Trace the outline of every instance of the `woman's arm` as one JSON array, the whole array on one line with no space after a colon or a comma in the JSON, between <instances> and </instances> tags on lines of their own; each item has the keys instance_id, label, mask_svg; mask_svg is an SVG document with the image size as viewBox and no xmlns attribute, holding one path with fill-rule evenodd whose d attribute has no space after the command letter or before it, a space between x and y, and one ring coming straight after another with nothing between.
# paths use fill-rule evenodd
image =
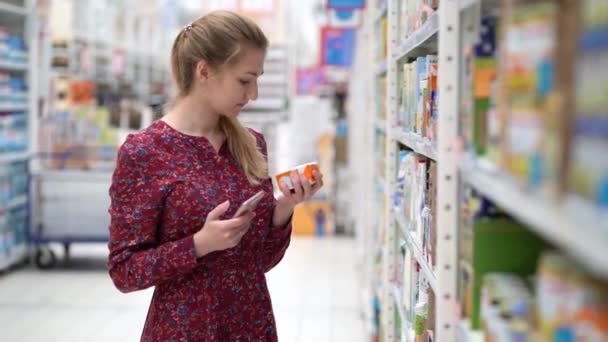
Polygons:
<instances>
[{"instance_id":1,"label":"woman's arm","mask_svg":"<svg viewBox=\"0 0 608 342\"><path fill-rule=\"evenodd\" d=\"M161 217L165 198L169 190L153 178L153 167L150 163L149 146L140 142L137 136L130 136L119 150L116 168L114 172L110 189L111 204L109 211L111 216L108 265L109 273L116 287L122 292L129 292L144 289L158 284L190 270L198 265L192 236L159 245L157 238L157 231Z\"/></svg>"}]
</instances>

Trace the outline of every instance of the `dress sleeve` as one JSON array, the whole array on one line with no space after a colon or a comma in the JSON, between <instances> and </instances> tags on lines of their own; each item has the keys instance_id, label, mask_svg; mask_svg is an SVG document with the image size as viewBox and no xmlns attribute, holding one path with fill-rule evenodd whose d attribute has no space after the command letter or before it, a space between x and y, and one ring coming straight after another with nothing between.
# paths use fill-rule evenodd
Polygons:
<instances>
[{"instance_id":1,"label":"dress sleeve","mask_svg":"<svg viewBox=\"0 0 608 342\"><path fill-rule=\"evenodd\" d=\"M121 292L130 292L147 288L156 285L194 268L197 264L193 235L180 240L159 244L157 237L164 203L169 188L154 176L154 159L151 144L142 143L136 136L129 136L118 152L117 162L109 192L111 200L109 211L111 218L110 226L108 270L115 285Z\"/></svg>"},{"instance_id":2,"label":"dress sleeve","mask_svg":"<svg viewBox=\"0 0 608 342\"><path fill-rule=\"evenodd\" d=\"M263 265L264 272L268 272L282 260L289 245L291 240L292 224L292 218L290 217L288 221L284 226L278 227L272 227L272 219L276 205L276 199L272 206L272 210L269 211L270 217L270 229L263 242L261 261ZM262 134L252 131L257 140L260 149L266 159L267 159L267 146L264 138ZM265 191L273 193L273 186L270 176L264 182Z\"/></svg>"}]
</instances>

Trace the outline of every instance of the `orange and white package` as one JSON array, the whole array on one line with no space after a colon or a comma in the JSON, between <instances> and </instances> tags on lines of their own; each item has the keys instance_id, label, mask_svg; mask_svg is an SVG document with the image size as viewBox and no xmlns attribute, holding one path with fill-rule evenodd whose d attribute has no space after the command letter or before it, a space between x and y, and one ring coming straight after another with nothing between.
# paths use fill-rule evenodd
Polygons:
<instances>
[{"instance_id":1,"label":"orange and white package","mask_svg":"<svg viewBox=\"0 0 608 342\"><path fill-rule=\"evenodd\" d=\"M287 185L290 190L294 190L294 186L291 177L291 171L297 170L299 174L304 175L313 185L315 182L313 171L319 171L318 162L310 162L312 163L303 164L281 173L277 174L275 177L276 182L279 187L283 184Z\"/></svg>"}]
</instances>

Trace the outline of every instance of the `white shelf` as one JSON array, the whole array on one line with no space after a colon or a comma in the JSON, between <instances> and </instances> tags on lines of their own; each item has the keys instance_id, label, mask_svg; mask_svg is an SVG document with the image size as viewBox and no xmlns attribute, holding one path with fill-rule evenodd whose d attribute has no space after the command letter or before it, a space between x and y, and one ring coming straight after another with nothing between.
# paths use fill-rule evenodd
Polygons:
<instances>
[{"instance_id":1,"label":"white shelf","mask_svg":"<svg viewBox=\"0 0 608 342\"><path fill-rule=\"evenodd\" d=\"M8 61L4 60L0 60L0 70L15 71L25 71L29 68L27 63L21 63Z\"/></svg>"},{"instance_id":2,"label":"white shelf","mask_svg":"<svg viewBox=\"0 0 608 342\"><path fill-rule=\"evenodd\" d=\"M25 7L23 7L15 5L0 1L0 13L4 13L15 14L24 16L28 13Z\"/></svg>"},{"instance_id":3,"label":"white shelf","mask_svg":"<svg viewBox=\"0 0 608 342\"><path fill-rule=\"evenodd\" d=\"M22 161L26 160L30 157L30 153L28 152L7 152L5 153L0 153L0 164L12 163L13 162L18 161Z\"/></svg>"},{"instance_id":4,"label":"white shelf","mask_svg":"<svg viewBox=\"0 0 608 342\"><path fill-rule=\"evenodd\" d=\"M385 134L386 134L386 121L384 120L377 119L375 122L376 126L376 130L377 130Z\"/></svg>"},{"instance_id":5,"label":"white shelf","mask_svg":"<svg viewBox=\"0 0 608 342\"><path fill-rule=\"evenodd\" d=\"M412 252L415 259L420 265L422 269L424 275L432 289L437 295L437 279L431 267L426 260L423 255L422 250L412 235L410 230L409 225L406 221L402 212L398 208L394 208L396 220L398 224L400 233L402 234L407 243L409 250Z\"/></svg>"},{"instance_id":6,"label":"white shelf","mask_svg":"<svg viewBox=\"0 0 608 342\"><path fill-rule=\"evenodd\" d=\"M463 320L458 323L457 342L484 342L483 334L479 331L471 331L469 321Z\"/></svg>"},{"instance_id":7,"label":"white shelf","mask_svg":"<svg viewBox=\"0 0 608 342\"><path fill-rule=\"evenodd\" d=\"M392 287L393 296L397 310L398 313L401 319L404 323L409 325L409 322L403 308L403 302L401 294L401 291L397 285L393 284Z\"/></svg>"},{"instance_id":8,"label":"white shelf","mask_svg":"<svg viewBox=\"0 0 608 342\"><path fill-rule=\"evenodd\" d=\"M375 19L376 22L380 21L383 17L387 16L388 10L388 1L390 1L391 0L387 0L382 3L381 3L379 8L378 9L377 15Z\"/></svg>"},{"instance_id":9,"label":"white shelf","mask_svg":"<svg viewBox=\"0 0 608 342\"><path fill-rule=\"evenodd\" d=\"M401 128L396 128L395 136L397 141L407 147L411 149L415 152L428 158L436 161L438 155L436 146L427 138L421 136L414 133L403 132Z\"/></svg>"},{"instance_id":10,"label":"white shelf","mask_svg":"<svg viewBox=\"0 0 608 342\"><path fill-rule=\"evenodd\" d=\"M483 195L546 239L570 254L593 273L600 277L608 279L608 266L605 249L608 243L608 211L602 211L587 202L571 196L561 204L522 186L506 173L485 167L483 161L464 157L459 167L463 176L463 180Z\"/></svg>"},{"instance_id":11,"label":"white shelf","mask_svg":"<svg viewBox=\"0 0 608 342\"><path fill-rule=\"evenodd\" d=\"M414 55L416 51L422 48L428 49L430 45L437 46L437 34L439 30L439 16L437 11L430 16L425 24L403 41L396 50L395 57L397 60Z\"/></svg>"},{"instance_id":12,"label":"white shelf","mask_svg":"<svg viewBox=\"0 0 608 342\"><path fill-rule=\"evenodd\" d=\"M460 8L461 10L465 10L474 5L479 4L481 0L460 0L459 2Z\"/></svg>"},{"instance_id":13,"label":"white shelf","mask_svg":"<svg viewBox=\"0 0 608 342\"><path fill-rule=\"evenodd\" d=\"M28 110L28 105L26 104L16 104L14 105L0 105L0 112L7 112L20 111L24 111Z\"/></svg>"},{"instance_id":14,"label":"white shelf","mask_svg":"<svg viewBox=\"0 0 608 342\"><path fill-rule=\"evenodd\" d=\"M378 77L385 75L388 71L388 61L383 61L377 64L375 70L377 78Z\"/></svg>"},{"instance_id":15,"label":"white shelf","mask_svg":"<svg viewBox=\"0 0 608 342\"><path fill-rule=\"evenodd\" d=\"M402 341L413 341L412 335L413 331L411 329L411 324L407 317L407 316L404 310L402 297L401 290L397 285L393 284L392 286L393 296L397 310L403 324L402 329L402 335L405 337L402 337Z\"/></svg>"}]
</instances>

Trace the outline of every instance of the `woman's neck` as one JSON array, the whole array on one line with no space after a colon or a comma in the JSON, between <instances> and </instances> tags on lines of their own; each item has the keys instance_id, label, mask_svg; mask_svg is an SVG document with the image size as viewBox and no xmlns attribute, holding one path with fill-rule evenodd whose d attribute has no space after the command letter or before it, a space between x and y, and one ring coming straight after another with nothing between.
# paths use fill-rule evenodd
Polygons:
<instances>
[{"instance_id":1,"label":"woman's neck","mask_svg":"<svg viewBox=\"0 0 608 342\"><path fill-rule=\"evenodd\" d=\"M189 95L179 99L169 113L162 119L177 130L185 134L210 138L216 137L220 131L219 124L220 115L212 112L208 107L201 103L200 99L195 99Z\"/></svg>"}]
</instances>

